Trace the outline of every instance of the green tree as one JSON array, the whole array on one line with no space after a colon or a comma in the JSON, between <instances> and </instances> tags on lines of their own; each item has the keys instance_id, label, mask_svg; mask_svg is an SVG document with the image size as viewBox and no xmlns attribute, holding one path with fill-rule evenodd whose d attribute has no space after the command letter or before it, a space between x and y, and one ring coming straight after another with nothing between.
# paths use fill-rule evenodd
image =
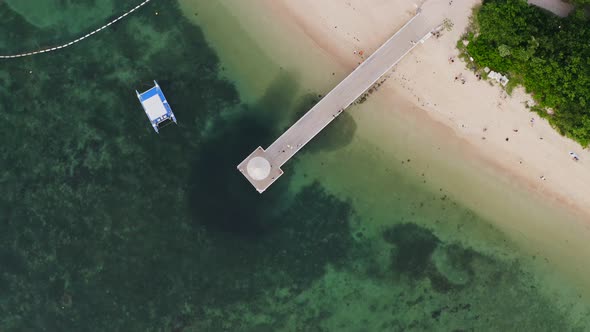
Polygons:
<instances>
[{"instance_id":1,"label":"green tree","mask_svg":"<svg viewBox=\"0 0 590 332\"><path fill-rule=\"evenodd\" d=\"M499 55L502 57L510 56L511 54L511 52L510 47L504 44L503 44L498 47Z\"/></svg>"},{"instance_id":2,"label":"green tree","mask_svg":"<svg viewBox=\"0 0 590 332\"><path fill-rule=\"evenodd\" d=\"M469 44L466 49L478 65L489 67L496 71L507 73L513 78L518 78L524 85L527 91L533 94L541 109L553 108L556 114L547 118L562 133L587 146L590 140L590 111L587 107L587 100L590 93L590 43L590 25L587 17L580 9L565 19L555 16L535 6L529 6L525 0L487 0L476 14L473 21L475 33L469 35Z\"/></svg>"}]
</instances>

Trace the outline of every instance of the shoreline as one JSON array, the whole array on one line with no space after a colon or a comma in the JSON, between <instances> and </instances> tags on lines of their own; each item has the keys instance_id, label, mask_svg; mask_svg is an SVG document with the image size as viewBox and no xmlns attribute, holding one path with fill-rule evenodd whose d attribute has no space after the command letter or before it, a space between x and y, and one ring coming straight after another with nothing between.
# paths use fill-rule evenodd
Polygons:
<instances>
[{"instance_id":1,"label":"shoreline","mask_svg":"<svg viewBox=\"0 0 590 332\"><path fill-rule=\"evenodd\" d=\"M453 30L436 39L432 38L414 50L395 67L389 78L377 93L370 96L368 103L351 109L350 113L357 123L356 144L372 144L382 151L384 164L401 161L408 155L412 155L413 176L419 177L419 168L430 170L429 185L434 191L437 187L448 189L449 195L483 217L530 253L541 253L550 264L542 264L541 270L551 271L555 265L577 280L579 286L589 286L584 277L590 269L576 264L590 257L590 250L583 245L590 236L590 201L583 188L590 186L590 175L586 160L590 160L587 151L576 150L583 160L575 164L567 158L567 151L577 144L561 136L537 117L534 128L529 128L529 119L536 115L527 111L521 103L527 96L517 91L513 97L503 98L501 89L469 76L464 64L459 61L450 66L448 58L459 53L454 46L466 27L471 8L480 1L454 0ZM359 50L368 56L406 22L415 5L401 1L378 1L367 7L362 0L350 0L345 6L338 2L302 0L297 2L261 0L247 3L236 1L224 4L225 9L250 36L260 36L256 42L260 56L275 60L276 65L288 64L306 84L305 91L329 91L361 61ZM370 187L360 180L343 185L329 172L314 166L313 158L302 158L301 165L311 177L322 178L329 189L346 196L348 190ZM204 7L200 0L180 0L181 7L188 14ZM262 85L240 89L240 93L261 95L265 90ZM452 81L458 71L469 77L465 86ZM347 155L348 149L331 153L336 160ZM372 208L386 203L377 202L363 209L367 215ZM480 138L486 127L486 140ZM560 185L576 181L574 186ZM218 42L222 36L212 36ZM237 63L234 72L241 71ZM429 166L436 161L435 169Z\"/></svg>"}]
</instances>

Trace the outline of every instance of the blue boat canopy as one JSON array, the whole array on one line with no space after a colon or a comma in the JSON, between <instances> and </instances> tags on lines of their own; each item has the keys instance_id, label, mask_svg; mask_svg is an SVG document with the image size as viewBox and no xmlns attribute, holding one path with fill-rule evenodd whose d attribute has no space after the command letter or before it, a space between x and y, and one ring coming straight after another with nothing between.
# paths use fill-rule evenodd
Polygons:
<instances>
[{"instance_id":1,"label":"blue boat canopy","mask_svg":"<svg viewBox=\"0 0 590 332\"><path fill-rule=\"evenodd\" d=\"M154 129L158 134L160 128L172 122L177 123L176 119L160 87L156 81L154 81L155 86L147 91L140 93L136 90L136 94L142 105L144 110L150 121Z\"/></svg>"}]
</instances>

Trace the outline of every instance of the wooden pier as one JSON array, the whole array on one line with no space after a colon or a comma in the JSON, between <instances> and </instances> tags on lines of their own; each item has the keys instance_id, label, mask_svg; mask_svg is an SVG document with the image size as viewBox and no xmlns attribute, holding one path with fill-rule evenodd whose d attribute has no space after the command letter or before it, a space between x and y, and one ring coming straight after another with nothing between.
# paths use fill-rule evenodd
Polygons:
<instances>
[{"instance_id":1,"label":"wooden pier","mask_svg":"<svg viewBox=\"0 0 590 332\"><path fill-rule=\"evenodd\" d=\"M266 149L259 147L237 166L238 170L246 177L259 193L263 192L283 174L281 167L325 127L334 120L350 105L416 46L431 36L431 32L436 27L423 17L418 9L416 15L409 21L377 50L294 124Z\"/></svg>"}]
</instances>

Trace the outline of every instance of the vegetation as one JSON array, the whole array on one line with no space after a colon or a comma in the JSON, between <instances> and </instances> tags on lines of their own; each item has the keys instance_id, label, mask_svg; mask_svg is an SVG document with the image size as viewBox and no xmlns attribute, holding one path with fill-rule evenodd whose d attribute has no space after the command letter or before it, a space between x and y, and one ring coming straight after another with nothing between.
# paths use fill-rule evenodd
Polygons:
<instances>
[{"instance_id":1,"label":"vegetation","mask_svg":"<svg viewBox=\"0 0 590 332\"><path fill-rule=\"evenodd\" d=\"M479 67L488 67L495 71L507 73L511 80L522 83L528 92L532 93L538 105L533 109L546 118L564 135L576 140L584 146L588 146L590 142L590 59L590 23L588 17L581 8L576 9L568 18L561 18L535 6L529 6L525 0L488 0L475 12L471 31L465 36L469 43L466 48L462 42L458 43ZM546 112L549 108L554 110L553 115Z\"/></svg>"}]
</instances>

